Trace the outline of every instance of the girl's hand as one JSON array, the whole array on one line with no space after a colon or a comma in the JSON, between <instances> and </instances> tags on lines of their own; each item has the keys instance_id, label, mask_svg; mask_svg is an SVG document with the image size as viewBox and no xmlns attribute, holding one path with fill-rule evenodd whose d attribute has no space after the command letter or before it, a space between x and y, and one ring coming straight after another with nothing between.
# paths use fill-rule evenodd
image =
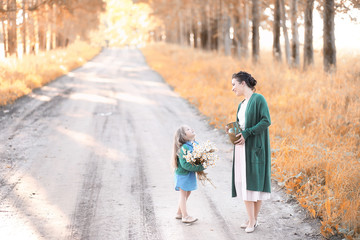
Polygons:
<instances>
[{"instance_id":1,"label":"girl's hand","mask_svg":"<svg viewBox=\"0 0 360 240\"><path fill-rule=\"evenodd\" d=\"M238 137L240 136L240 139L239 139L233 143L236 145L243 145L245 142L245 140L241 133L240 133L237 135L235 136Z\"/></svg>"}]
</instances>

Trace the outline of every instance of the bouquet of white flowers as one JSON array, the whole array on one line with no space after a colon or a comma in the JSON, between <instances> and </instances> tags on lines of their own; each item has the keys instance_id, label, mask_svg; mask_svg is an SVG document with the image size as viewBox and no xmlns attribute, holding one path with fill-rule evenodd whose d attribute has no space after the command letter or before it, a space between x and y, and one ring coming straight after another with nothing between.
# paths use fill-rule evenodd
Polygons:
<instances>
[{"instance_id":1,"label":"bouquet of white flowers","mask_svg":"<svg viewBox=\"0 0 360 240\"><path fill-rule=\"evenodd\" d=\"M218 156L214 153L218 150L215 146L214 144L209 141L208 140L205 144L201 144L193 146L193 150L191 153L190 151L184 152L184 158L185 158L187 162L191 163L193 165L202 165L205 169L209 166L215 166L215 162L218 160ZM203 171L198 171L200 172L197 172L198 179L203 183L201 184L205 184L205 181L208 181L215 187L211 180L207 177L207 173Z\"/></svg>"}]
</instances>

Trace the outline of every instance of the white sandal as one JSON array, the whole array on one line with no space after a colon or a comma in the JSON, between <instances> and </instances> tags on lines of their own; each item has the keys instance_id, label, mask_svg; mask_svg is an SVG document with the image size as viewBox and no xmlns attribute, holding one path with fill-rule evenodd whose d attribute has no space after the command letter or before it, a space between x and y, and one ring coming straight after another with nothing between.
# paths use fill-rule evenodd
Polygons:
<instances>
[{"instance_id":1,"label":"white sandal","mask_svg":"<svg viewBox=\"0 0 360 240\"><path fill-rule=\"evenodd\" d=\"M256 221L253 227L246 227L245 231L246 233L250 233L254 232L255 228L258 226L258 222Z\"/></svg>"},{"instance_id":2,"label":"white sandal","mask_svg":"<svg viewBox=\"0 0 360 240\"><path fill-rule=\"evenodd\" d=\"M182 222L185 223L192 223L198 220L199 219L189 216L185 216L187 217L182 217Z\"/></svg>"},{"instance_id":3,"label":"white sandal","mask_svg":"<svg viewBox=\"0 0 360 240\"><path fill-rule=\"evenodd\" d=\"M246 229L248 225L249 222L248 219L245 223L241 224L241 226L240 227L244 229ZM257 227L259 225L257 219L254 227Z\"/></svg>"}]
</instances>

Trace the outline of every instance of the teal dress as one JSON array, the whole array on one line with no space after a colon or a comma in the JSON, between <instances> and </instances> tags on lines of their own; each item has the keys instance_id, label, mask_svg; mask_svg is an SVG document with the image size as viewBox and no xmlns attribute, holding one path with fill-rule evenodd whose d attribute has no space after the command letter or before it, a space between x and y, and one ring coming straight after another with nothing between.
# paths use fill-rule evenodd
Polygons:
<instances>
[{"instance_id":1,"label":"teal dress","mask_svg":"<svg viewBox=\"0 0 360 240\"><path fill-rule=\"evenodd\" d=\"M193 150L193 144L198 144L196 141L192 142L188 141L181 147L180 152L178 158L178 167L175 172L175 178L174 176L175 184L175 190L180 192L180 188L185 191L192 191L197 189L197 186L196 171L200 171L204 170L204 166L195 166L187 162L186 161L183 157L183 150L192 152Z\"/></svg>"}]
</instances>

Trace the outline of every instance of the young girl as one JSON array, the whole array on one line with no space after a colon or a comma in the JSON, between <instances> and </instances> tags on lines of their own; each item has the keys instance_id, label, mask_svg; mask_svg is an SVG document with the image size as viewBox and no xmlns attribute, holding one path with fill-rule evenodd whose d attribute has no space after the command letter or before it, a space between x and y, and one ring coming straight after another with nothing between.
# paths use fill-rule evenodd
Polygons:
<instances>
[{"instance_id":1,"label":"young girl","mask_svg":"<svg viewBox=\"0 0 360 240\"><path fill-rule=\"evenodd\" d=\"M197 218L192 217L188 215L186 207L186 203L192 191L197 189L197 185L196 174L195 172L204 170L204 167L200 165L198 166L193 165L187 162L183 156L189 151L192 152L193 148L193 144L198 144L195 140L195 131L188 126L184 125L179 128L176 132L174 142L173 165L175 168L175 190L180 192L180 196L179 205L176 217L176 219L182 219L182 222L187 223L191 223L197 221Z\"/></svg>"}]
</instances>

